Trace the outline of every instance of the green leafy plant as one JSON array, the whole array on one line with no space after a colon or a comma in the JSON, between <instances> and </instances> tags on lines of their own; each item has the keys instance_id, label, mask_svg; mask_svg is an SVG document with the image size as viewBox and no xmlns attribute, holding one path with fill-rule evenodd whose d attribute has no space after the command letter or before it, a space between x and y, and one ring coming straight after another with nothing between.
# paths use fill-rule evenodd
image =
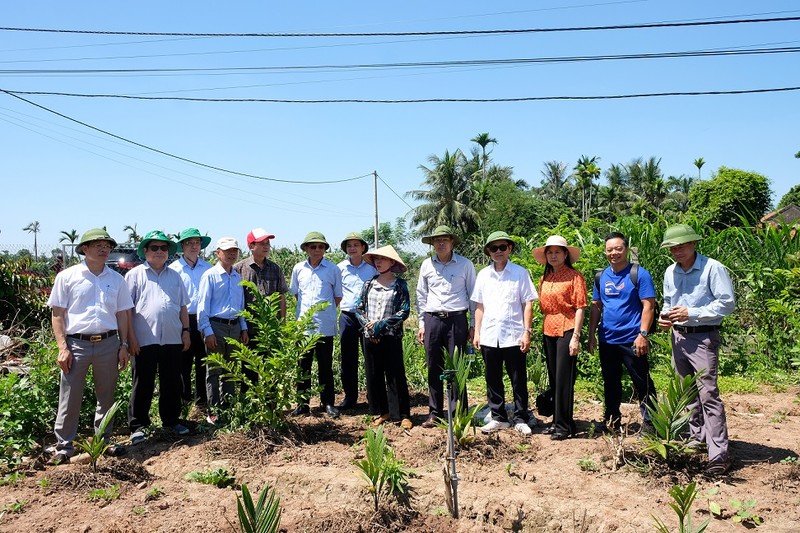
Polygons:
<instances>
[{"instance_id":1,"label":"green leafy plant","mask_svg":"<svg viewBox=\"0 0 800 533\"><path fill-rule=\"evenodd\" d=\"M23 513L25 506L29 503L28 500L15 500L14 502L7 504L3 507L4 512L15 513Z\"/></svg>"},{"instance_id":2,"label":"green leafy plant","mask_svg":"<svg viewBox=\"0 0 800 533\"><path fill-rule=\"evenodd\" d=\"M719 492L719 486L714 486L705 491L703 495L706 499L708 503L708 509L710 514L718 518L722 516L722 509L720 505L717 501L713 499Z\"/></svg>"},{"instance_id":3,"label":"green leafy plant","mask_svg":"<svg viewBox=\"0 0 800 533\"><path fill-rule=\"evenodd\" d=\"M99 489L94 489L90 491L87 497L88 501L106 501L110 502L119 498L121 494L119 484L115 484L110 487Z\"/></svg>"},{"instance_id":4,"label":"green leafy plant","mask_svg":"<svg viewBox=\"0 0 800 533\"><path fill-rule=\"evenodd\" d=\"M476 433L474 423L476 414L484 407L480 404L470 408L459 401L452 416L453 435L456 446L465 447L474 440ZM467 381L472 363L472 358L456 349L451 357L446 351L444 357L444 370L455 370L454 388L457 392L457 398L461 396L466 387ZM437 427L448 429L448 420L437 420Z\"/></svg>"},{"instance_id":5,"label":"green leafy plant","mask_svg":"<svg viewBox=\"0 0 800 533\"><path fill-rule=\"evenodd\" d=\"M50 479L46 477L42 477L38 482L39 487L44 488L49 488L51 484Z\"/></svg>"},{"instance_id":6,"label":"green leafy plant","mask_svg":"<svg viewBox=\"0 0 800 533\"><path fill-rule=\"evenodd\" d=\"M518 443L514 445L514 450L519 453L523 453L529 450L531 446L529 445L531 444L523 443Z\"/></svg>"},{"instance_id":7,"label":"green leafy plant","mask_svg":"<svg viewBox=\"0 0 800 533\"><path fill-rule=\"evenodd\" d=\"M703 533L709 524L710 520L707 520L695 529L693 525L691 514L691 507L697 495L697 489L696 485L693 481L684 488L678 485L673 486L668 493L674 501L670 505L678 517L678 533ZM661 519L651 514L654 521L654 527L660 533L671 533L671 531Z\"/></svg>"},{"instance_id":8,"label":"green leafy plant","mask_svg":"<svg viewBox=\"0 0 800 533\"><path fill-rule=\"evenodd\" d=\"M280 499L268 484L262 489L258 502L254 505L250 492L246 484L242 484L242 497L237 496L237 505L239 522L242 533L274 533L279 531L281 516Z\"/></svg>"},{"instance_id":9,"label":"green leafy plant","mask_svg":"<svg viewBox=\"0 0 800 533\"><path fill-rule=\"evenodd\" d=\"M200 471L193 471L187 474L185 478L190 481L206 484L213 485L219 488L226 488L235 484L235 477L225 469L220 467L214 470Z\"/></svg>"},{"instance_id":10,"label":"green leafy plant","mask_svg":"<svg viewBox=\"0 0 800 533\"><path fill-rule=\"evenodd\" d=\"M688 424L692 412L686 408L694 400L698 393L695 375L687 375L684 379L675 374L668 384L667 390L660 394L654 406L648 406L651 422L655 431L643 433L642 440L645 445L640 451L644 452L653 451L669 463L674 454L692 451L681 437Z\"/></svg>"},{"instance_id":11,"label":"green leafy plant","mask_svg":"<svg viewBox=\"0 0 800 533\"><path fill-rule=\"evenodd\" d=\"M786 420L787 416L786 412L778 410L770 419L770 423L777 424L784 422Z\"/></svg>"},{"instance_id":12,"label":"green leafy plant","mask_svg":"<svg viewBox=\"0 0 800 533\"><path fill-rule=\"evenodd\" d=\"M353 461L359 470L360 475L369 482L369 489L373 497L373 501L376 513L378 511L380 500L384 492L395 495L404 494L409 476L413 474L412 470L406 468L404 462L396 458L394 450L388 445L382 426L377 429L369 428L365 434L365 455L364 459Z\"/></svg>"},{"instance_id":13,"label":"green leafy plant","mask_svg":"<svg viewBox=\"0 0 800 533\"><path fill-rule=\"evenodd\" d=\"M153 486L147 493L145 497L145 501L154 501L158 499L166 493L162 488L157 486Z\"/></svg>"},{"instance_id":14,"label":"green leafy plant","mask_svg":"<svg viewBox=\"0 0 800 533\"><path fill-rule=\"evenodd\" d=\"M594 472L599 470L597 463L588 456L584 456L584 457L578 460L578 466L584 471Z\"/></svg>"},{"instance_id":15,"label":"green leafy plant","mask_svg":"<svg viewBox=\"0 0 800 533\"><path fill-rule=\"evenodd\" d=\"M800 459L796 456L790 456L778 461L782 464L784 464L795 465L800 463Z\"/></svg>"},{"instance_id":16,"label":"green leafy plant","mask_svg":"<svg viewBox=\"0 0 800 533\"><path fill-rule=\"evenodd\" d=\"M10 485L14 485L19 481L25 478L25 474L20 472L12 472L0 478L0 486Z\"/></svg>"},{"instance_id":17,"label":"green leafy plant","mask_svg":"<svg viewBox=\"0 0 800 533\"><path fill-rule=\"evenodd\" d=\"M755 513L756 501L755 499L748 499L743 501L736 499L730 499L729 503L735 515L730 519L735 523L742 523L743 525L758 526L762 525L764 521L762 517Z\"/></svg>"},{"instance_id":18,"label":"green leafy plant","mask_svg":"<svg viewBox=\"0 0 800 533\"><path fill-rule=\"evenodd\" d=\"M89 455L92 469L96 473L98 459L107 451L110 445L106 440L104 435L109 424L119 409L121 404L118 399L106 413L95 431L94 435L87 438L81 438L76 440L75 445Z\"/></svg>"}]
</instances>

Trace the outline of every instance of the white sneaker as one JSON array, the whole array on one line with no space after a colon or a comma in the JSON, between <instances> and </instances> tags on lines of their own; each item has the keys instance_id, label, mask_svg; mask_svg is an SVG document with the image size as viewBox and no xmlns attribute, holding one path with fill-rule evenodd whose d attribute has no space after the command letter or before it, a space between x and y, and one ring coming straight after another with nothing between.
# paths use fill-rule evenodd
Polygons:
<instances>
[{"instance_id":1,"label":"white sneaker","mask_svg":"<svg viewBox=\"0 0 800 533\"><path fill-rule=\"evenodd\" d=\"M515 424L514 429L518 432L523 435L529 435L533 432L528 424L529 423L523 423L523 422Z\"/></svg>"},{"instance_id":2,"label":"white sneaker","mask_svg":"<svg viewBox=\"0 0 800 533\"><path fill-rule=\"evenodd\" d=\"M485 425L480 428L481 431L485 433L490 433L495 432L499 430L509 428L510 424L507 422L496 420L493 419Z\"/></svg>"}]
</instances>

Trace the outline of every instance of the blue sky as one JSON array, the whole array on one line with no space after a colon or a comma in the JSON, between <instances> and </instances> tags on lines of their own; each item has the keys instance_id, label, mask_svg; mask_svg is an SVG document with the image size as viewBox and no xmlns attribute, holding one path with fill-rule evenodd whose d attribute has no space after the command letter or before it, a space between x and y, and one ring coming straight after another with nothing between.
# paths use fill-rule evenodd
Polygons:
<instances>
[{"instance_id":1,"label":"blue sky","mask_svg":"<svg viewBox=\"0 0 800 533\"><path fill-rule=\"evenodd\" d=\"M665 175L697 175L693 160L704 157L703 178L723 165L762 173L771 179L775 202L800 180L798 120L800 91L732 96L669 97L615 100L500 103L317 104L163 102L54 96L23 96L32 102L128 139L202 163L271 178L307 181L339 180L376 173L398 194L420 187L428 156L459 148L468 153L472 136L485 131L498 140L492 156L496 163L513 167L515 176L538 186L544 161L559 160L572 166L582 154L599 156L601 169L639 157L659 156ZM94 35L0 31L0 87L4 90L227 98L328 99L504 98L755 89L800 86L800 59L797 54L586 62L528 65L356 70L81 74L62 72L77 69L207 68L328 65L575 56L800 46L800 21L701 27L457 37L191 38ZM215 238L232 234L242 243L249 228L262 227L277 235L276 246L297 245L308 231L321 229L334 244L348 232L371 226L373 219L372 177L333 185L291 185L234 176L188 164L115 140L0 92L3 208L0 217L0 248L32 245L32 236L20 229L35 219L41 223L40 244L56 246L60 231L106 225L117 240L125 240L124 225L137 223L140 234L158 228L172 233L191 225ZM791 1L654 1L555 0L538 2L285 2L19 2L3 8L3 27L204 33L379 32L539 28L800 16L800 6ZM389 222L409 212L409 206L379 181L379 219Z\"/></svg>"}]
</instances>

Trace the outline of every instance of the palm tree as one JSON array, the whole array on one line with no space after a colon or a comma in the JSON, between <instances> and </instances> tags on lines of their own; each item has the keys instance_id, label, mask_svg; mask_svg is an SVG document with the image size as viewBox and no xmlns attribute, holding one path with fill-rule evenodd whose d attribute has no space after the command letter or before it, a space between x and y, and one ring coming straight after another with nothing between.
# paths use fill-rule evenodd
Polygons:
<instances>
[{"instance_id":1,"label":"palm tree","mask_svg":"<svg viewBox=\"0 0 800 533\"><path fill-rule=\"evenodd\" d=\"M467 234L477 228L478 215L471 206L472 181L470 175L465 170L466 157L459 149L452 153L447 150L442 158L435 155L429 156L430 168L423 165L419 167L425 175L424 185L428 186L428 190L413 190L406 193L409 197L425 203L414 208L411 221L411 225L420 225L421 233L429 233L439 225L446 224Z\"/></svg>"},{"instance_id":2,"label":"palm tree","mask_svg":"<svg viewBox=\"0 0 800 533\"><path fill-rule=\"evenodd\" d=\"M550 196L556 200L560 200L563 195L563 191L568 182L567 169L567 164L562 162L553 160L544 163L544 168L541 172L543 178L541 182L543 196Z\"/></svg>"},{"instance_id":3,"label":"palm tree","mask_svg":"<svg viewBox=\"0 0 800 533\"><path fill-rule=\"evenodd\" d=\"M33 221L23 228L22 227L23 231L29 232L34 234L34 261L38 260L38 232L40 232L40 225L39 221Z\"/></svg>"},{"instance_id":4,"label":"palm tree","mask_svg":"<svg viewBox=\"0 0 800 533\"><path fill-rule=\"evenodd\" d=\"M587 221L589 216L589 211L592 199L591 198L594 182L601 175L601 170L596 163L601 159L597 156L590 157L583 155L579 159L576 165L573 169L573 176L576 182L576 186L581 189L581 205L582 221ZM589 192L589 196L588 203L586 196L587 188Z\"/></svg>"},{"instance_id":5,"label":"palm tree","mask_svg":"<svg viewBox=\"0 0 800 533\"><path fill-rule=\"evenodd\" d=\"M127 225L123 227L123 231L128 232L128 242L132 243L136 243L141 240L141 236L137 232L137 224L132 225Z\"/></svg>"},{"instance_id":6,"label":"palm tree","mask_svg":"<svg viewBox=\"0 0 800 533\"><path fill-rule=\"evenodd\" d=\"M77 230L73 229L68 232L63 230L60 232L62 236L59 240L59 242L68 242L72 245L71 250L70 257L74 259L74 252L75 248L74 244L78 241L79 237Z\"/></svg>"},{"instance_id":7,"label":"palm tree","mask_svg":"<svg viewBox=\"0 0 800 533\"><path fill-rule=\"evenodd\" d=\"M480 145L482 150L482 161L483 175L484 181L486 178L486 167L488 160L488 156L486 148L489 144L497 144L498 141L496 139L490 137L488 132L479 134L470 140Z\"/></svg>"},{"instance_id":8,"label":"palm tree","mask_svg":"<svg viewBox=\"0 0 800 533\"><path fill-rule=\"evenodd\" d=\"M704 159L701 157L694 160L693 164L697 167L698 171L698 180L702 179L701 178L701 169L702 167L705 163Z\"/></svg>"}]
</instances>

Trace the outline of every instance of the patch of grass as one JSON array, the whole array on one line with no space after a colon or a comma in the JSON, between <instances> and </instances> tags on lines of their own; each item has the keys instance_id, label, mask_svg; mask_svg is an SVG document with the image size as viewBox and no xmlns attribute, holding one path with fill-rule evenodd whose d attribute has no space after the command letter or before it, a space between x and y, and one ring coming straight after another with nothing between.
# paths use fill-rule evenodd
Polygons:
<instances>
[{"instance_id":1,"label":"patch of grass","mask_svg":"<svg viewBox=\"0 0 800 533\"><path fill-rule=\"evenodd\" d=\"M51 484L49 478L45 477L41 478L38 482L39 487L44 488L49 488Z\"/></svg>"},{"instance_id":2,"label":"patch of grass","mask_svg":"<svg viewBox=\"0 0 800 533\"><path fill-rule=\"evenodd\" d=\"M235 476L223 468L218 468L214 470L202 471L194 471L187 474L185 479L196 482L206 484L213 485L219 488L224 488L232 486L235 484Z\"/></svg>"},{"instance_id":3,"label":"patch of grass","mask_svg":"<svg viewBox=\"0 0 800 533\"><path fill-rule=\"evenodd\" d=\"M778 410L770 419L770 423L777 424L778 424L782 423L786 421L787 416L786 412Z\"/></svg>"},{"instance_id":4,"label":"patch of grass","mask_svg":"<svg viewBox=\"0 0 800 533\"><path fill-rule=\"evenodd\" d=\"M121 494L119 484L115 484L110 487L99 489L92 489L87 496L88 501L106 501L110 502L119 498Z\"/></svg>"},{"instance_id":5,"label":"patch of grass","mask_svg":"<svg viewBox=\"0 0 800 533\"><path fill-rule=\"evenodd\" d=\"M13 502L8 504L3 507L3 511L10 513L20 513L24 512L25 506L29 503L28 500L17 500Z\"/></svg>"},{"instance_id":6,"label":"patch of grass","mask_svg":"<svg viewBox=\"0 0 800 533\"><path fill-rule=\"evenodd\" d=\"M153 486L147 493L145 497L145 501L154 501L158 499L166 493L162 488L157 486Z\"/></svg>"},{"instance_id":7,"label":"patch of grass","mask_svg":"<svg viewBox=\"0 0 800 533\"><path fill-rule=\"evenodd\" d=\"M145 514L146 514L147 511L145 507L141 506L137 506L132 509L132 513L137 516L141 516Z\"/></svg>"},{"instance_id":8,"label":"patch of grass","mask_svg":"<svg viewBox=\"0 0 800 533\"><path fill-rule=\"evenodd\" d=\"M599 470L599 465L587 455L580 459L576 462L583 472L584 471L594 472Z\"/></svg>"},{"instance_id":9,"label":"patch of grass","mask_svg":"<svg viewBox=\"0 0 800 533\"><path fill-rule=\"evenodd\" d=\"M13 485L19 481L25 478L24 474L20 472L11 472L0 479L0 486Z\"/></svg>"},{"instance_id":10,"label":"patch of grass","mask_svg":"<svg viewBox=\"0 0 800 533\"><path fill-rule=\"evenodd\" d=\"M748 394L757 393L760 391L761 387L759 380L750 375L746 377L732 375L718 376L718 384L721 394Z\"/></svg>"},{"instance_id":11,"label":"patch of grass","mask_svg":"<svg viewBox=\"0 0 800 533\"><path fill-rule=\"evenodd\" d=\"M514 447L515 451L519 453L523 453L529 450L531 446L532 445L528 444L519 443L514 445Z\"/></svg>"}]
</instances>

